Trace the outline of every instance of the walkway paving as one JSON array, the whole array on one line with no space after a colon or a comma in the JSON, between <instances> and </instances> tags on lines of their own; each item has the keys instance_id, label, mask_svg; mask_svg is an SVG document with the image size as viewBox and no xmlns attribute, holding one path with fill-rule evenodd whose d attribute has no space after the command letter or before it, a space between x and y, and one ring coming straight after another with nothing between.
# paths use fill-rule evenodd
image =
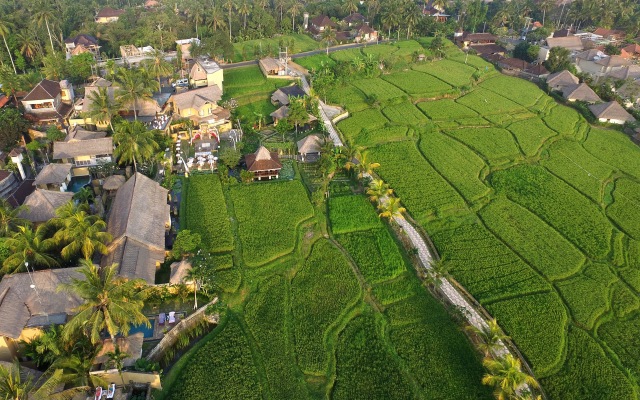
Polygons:
<instances>
[{"instance_id":1,"label":"walkway paving","mask_svg":"<svg viewBox=\"0 0 640 400\"><path fill-rule=\"evenodd\" d=\"M325 126L326 130L329 134L330 139L333 141L335 147L339 147L344 146L331 120L328 116L324 109L325 105L322 101L319 100L319 113L322 119ZM306 94L310 96L310 87L307 80L305 76L300 74L299 77L301 81L301 85Z\"/></svg>"},{"instance_id":2,"label":"walkway paving","mask_svg":"<svg viewBox=\"0 0 640 400\"><path fill-rule=\"evenodd\" d=\"M451 303L463 310L469 323L478 329L482 329L488 326L486 321L465 298L447 279L443 279L441 284L440 289ZM407 235L415 249L417 249L418 255L422 265L427 271L431 270L431 263L433 258L424 240L417 230L405 219L400 217L394 217L394 221L398 224ZM503 344L496 352L498 356L505 356L509 351Z\"/></svg>"}]
</instances>

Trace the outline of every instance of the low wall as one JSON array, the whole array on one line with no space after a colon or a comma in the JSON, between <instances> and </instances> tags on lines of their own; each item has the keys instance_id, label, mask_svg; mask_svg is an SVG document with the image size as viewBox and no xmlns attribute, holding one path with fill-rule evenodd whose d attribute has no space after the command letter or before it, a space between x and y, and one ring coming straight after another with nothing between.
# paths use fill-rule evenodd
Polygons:
<instances>
[{"instance_id":1,"label":"low wall","mask_svg":"<svg viewBox=\"0 0 640 400\"><path fill-rule=\"evenodd\" d=\"M333 118L332 121L335 124L349 117L350 115L348 111L345 111L345 112Z\"/></svg>"},{"instance_id":2,"label":"low wall","mask_svg":"<svg viewBox=\"0 0 640 400\"><path fill-rule=\"evenodd\" d=\"M90 375L95 375L100 377L110 383L114 383L117 385L122 385L124 379L124 384L135 383L147 385L155 389L162 390L160 375L158 372L148 372L126 371L122 372L122 378L116 369L104 370L90 372Z\"/></svg>"},{"instance_id":3,"label":"low wall","mask_svg":"<svg viewBox=\"0 0 640 400\"><path fill-rule=\"evenodd\" d=\"M200 308L192 314L182 320L166 334L164 336L161 340L150 352L147 356L147 360L154 362L159 362L166 350L174 346L178 340L179 337L182 332L191 328L206 317L205 312L210 305L217 303L219 297L215 297L214 300Z\"/></svg>"}]
</instances>

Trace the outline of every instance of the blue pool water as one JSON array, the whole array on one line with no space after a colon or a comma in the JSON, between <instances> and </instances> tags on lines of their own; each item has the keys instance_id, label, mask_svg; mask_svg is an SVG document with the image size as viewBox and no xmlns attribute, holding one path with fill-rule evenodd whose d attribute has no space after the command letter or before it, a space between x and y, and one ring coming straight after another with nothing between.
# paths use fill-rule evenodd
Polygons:
<instances>
[{"instance_id":1,"label":"blue pool water","mask_svg":"<svg viewBox=\"0 0 640 400\"><path fill-rule=\"evenodd\" d=\"M83 187L91 182L91 177L89 176L81 176L77 177L72 177L72 178L69 185L68 186L67 190L71 192L76 193Z\"/></svg>"},{"instance_id":2,"label":"blue pool water","mask_svg":"<svg viewBox=\"0 0 640 400\"><path fill-rule=\"evenodd\" d=\"M150 328L143 324L141 325L132 325L130 328L129 335L133 335L135 333L142 332L144 337L144 338L148 338L153 337L154 327L155 323L155 319L151 319L149 320L150 324Z\"/></svg>"}]
</instances>

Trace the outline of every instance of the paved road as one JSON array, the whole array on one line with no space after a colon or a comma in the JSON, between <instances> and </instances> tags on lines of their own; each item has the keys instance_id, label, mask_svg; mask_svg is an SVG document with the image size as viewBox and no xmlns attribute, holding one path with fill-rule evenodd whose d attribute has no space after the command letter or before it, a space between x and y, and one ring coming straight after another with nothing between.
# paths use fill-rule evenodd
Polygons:
<instances>
[{"instance_id":1,"label":"paved road","mask_svg":"<svg viewBox=\"0 0 640 400\"><path fill-rule=\"evenodd\" d=\"M342 142L331 119L329 118L324 109L324 103L319 99L318 109L321 117L325 126L326 130L329 134L330 139L333 141L335 147L339 147L344 146ZM300 75L302 89L304 90L307 95L310 95L310 87L305 76L304 75Z\"/></svg>"},{"instance_id":2,"label":"paved road","mask_svg":"<svg viewBox=\"0 0 640 400\"><path fill-rule=\"evenodd\" d=\"M358 48L378 45L373 43L354 43L343 45L333 46L329 48L329 53L337 51L350 49L354 48ZM231 69L254 65L258 65L258 60L251 60L235 63L225 64L221 65L221 69ZM299 53L291 55L291 59L295 59L318 54L326 54L326 47L325 49L321 49ZM379 44L385 43L388 41L380 41Z\"/></svg>"}]
</instances>

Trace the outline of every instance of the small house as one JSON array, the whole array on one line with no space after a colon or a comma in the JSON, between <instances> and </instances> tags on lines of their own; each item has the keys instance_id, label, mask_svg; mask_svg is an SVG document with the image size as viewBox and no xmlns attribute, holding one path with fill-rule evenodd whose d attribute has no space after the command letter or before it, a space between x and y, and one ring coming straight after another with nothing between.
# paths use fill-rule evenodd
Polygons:
<instances>
[{"instance_id":1,"label":"small house","mask_svg":"<svg viewBox=\"0 0 640 400\"><path fill-rule=\"evenodd\" d=\"M623 67L631 64L631 62L623 57L619 55L612 55L612 56L604 58L594 61L596 65L600 66L601 70L600 72L605 75Z\"/></svg>"},{"instance_id":2,"label":"small house","mask_svg":"<svg viewBox=\"0 0 640 400\"><path fill-rule=\"evenodd\" d=\"M296 84L293 85L282 87L277 90L272 94L271 98L271 102L273 105L288 106L290 102L289 98L302 98L306 96L306 94L302 88Z\"/></svg>"},{"instance_id":3,"label":"small house","mask_svg":"<svg viewBox=\"0 0 640 400\"><path fill-rule=\"evenodd\" d=\"M53 163L45 166L37 175L33 184L36 187L40 189L51 190L55 190L63 192L67 190L72 178L71 171L73 165L69 163L59 164L53 164Z\"/></svg>"},{"instance_id":4,"label":"small house","mask_svg":"<svg viewBox=\"0 0 640 400\"><path fill-rule=\"evenodd\" d=\"M318 160L321 154L322 147L325 141L317 135L309 135L297 142L298 152L300 155L303 162L314 162Z\"/></svg>"},{"instance_id":5,"label":"small house","mask_svg":"<svg viewBox=\"0 0 640 400\"><path fill-rule=\"evenodd\" d=\"M62 192L49 190L37 189L28 196L27 196L23 204L27 209L20 212L19 216L36 224L46 222L56 217L56 210L72 200L74 193L70 192Z\"/></svg>"},{"instance_id":6,"label":"small house","mask_svg":"<svg viewBox=\"0 0 640 400\"><path fill-rule=\"evenodd\" d=\"M480 44L495 44L498 38L498 37L490 33L473 33L465 32L460 36L456 37L456 42L466 48L471 45Z\"/></svg>"},{"instance_id":7,"label":"small house","mask_svg":"<svg viewBox=\"0 0 640 400\"><path fill-rule=\"evenodd\" d=\"M194 87L213 86L218 86L222 94L223 91L223 71L217 63L209 59L197 59L191 69L189 75L189 84Z\"/></svg>"},{"instance_id":8,"label":"small house","mask_svg":"<svg viewBox=\"0 0 640 400\"><path fill-rule=\"evenodd\" d=\"M29 92L21 101L25 109L24 113L26 118L39 125L59 124L65 123L73 110L74 93L72 85L68 81L64 80L60 82L44 79Z\"/></svg>"},{"instance_id":9,"label":"small house","mask_svg":"<svg viewBox=\"0 0 640 400\"><path fill-rule=\"evenodd\" d=\"M550 49L554 47L562 47L572 52L583 51L584 47L583 43L580 37L576 36L567 36L565 37L559 37L547 38L547 44Z\"/></svg>"},{"instance_id":10,"label":"small house","mask_svg":"<svg viewBox=\"0 0 640 400\"><path fill-rule=\"evenodd\" d=\"M358 43L363 42L378 41L378 32L374 29L368 25L364 24L359 27L355 33L354 41Z\"/></svg>"},{"instance_id":11,"label":"small house","mask_svg":"<svg viewBox=\"0 0 640 400\"><path fill-rule=\"evenodd\" d=\"M564 88L569 86L573 87L579 84L579 80L577 77L567 70L564 70L547 76L546 82L548 86L551 90L563 91Z\"/></svg>"},{"instance_id":12,"label":"small house","mask_svg":"<svg viewBox=\"0 0 640 400\"><path fill-rule=\"evenodd\" d=\"M167 202L168 190L163 188L155 181L139 173L135 173L127 182L118 189L109 214L107 227L114 240L108 245L108 254L102 257L101 265L106 266L116 262L119 266L119 275L131 279L142 279L152 286L155 282L155 272L165 260L165 234L171 225L169 204Z\"/></svg>"},{"instance_id":13,"label":"small house","mask_svg":"<svg viewBox=\"0 0 640 400\"><path fill-rule=\"evenodd\" d=\"M360 26L364 24L365 18L362 14L356 12L349 15L342 20L343 24L347 26L348 27L356 27Z\"/></svg>"},{"instance_id":14,"label":"small house","mask_svg":"<svg viewBox=\"0 0 640 400\"><path fill-rule=\"evenodd\" d=\"M628 58L637 59L640 57L640 45L634 43L629 45L622 48L621 50L627 53L628 57Z\"/></svg>"},{"instance_id":15,"label":"small house","mask_svg":"<svg viewBox=\"0 0 640 400\"><path fill-rule=\"evenodd\" d=\"M182 60L188 60L192 58L190 54L191 46L195 45L199 46L201 42L199 38L189 38L191 39L186 39L176 40L175 42L178 47L179 47L182 54Z\"/></svg>"},{"instance_id":16,"label":"small house","mask_svg":"<svg viewBox=\"0 0 640 400\"><path fill-rule=\"evenodd\" d=\"M125 10L119 9L114 9L110 7L105 7L97 13L95 18L95 22L99 24L105 24L115 22L117 22L120 16L125 13Z\"/></svg>"},{"instance_id":17,"label":"small house","mask_svg":"<svg viewBox=\"0 0 640 400\"><path fill-rule=\"evenodd\" d=\"M94 56L94 60L100 57L100 46L96 38L90 35L84 34L80 34L74 37L70 38L64 40L67 56L69 57L85 53L90 53Z\"/></svg>"},{"instance_id":18,"label":"small house","mask_svg":"<svg viewBox=\"0 0 640 400\"><path fill-rule=\"evenodd\" d=\"M222 98L222 93L220 89L216 84L212 86L207 86L172 95L169 100L174 113L181 118L189 118L197 124L207 124L211 126L216 126L219 131L225 131L231 128L229 120L230 116L230 112L217 104Z\"/></svg>"},{"instance_id":19,"label":"small house","mask_svg":"<svg viewBox=\"0 0 640 400\"><path fill-rule=\"evenodd\" d=\"M611 42L615 42L620 41L625 39L626 34L624 31L611 29L601 28L597 28L593 33L593 34L601 37L605 40Z\"/></svg>"},{"instance_id":20,"label":"small house","mask_svg":"<svg viewBox=\"0 0 640 400\"><path fill-rule=\"evenodd\" d=\"M321 35L327 28L336 29L337 24L331 20L328 16L324 15L320 15L311 19L310 24L307 29L312 33L317 36Z\"/></svg>"},{"instance_id":21,"label":"small house","mask_svg":"<svg viewBox=\"0 0 640 400\"><path fill-rule=\"evenodd\" d=\"M269 115L273 118L274 122L274 126L277 126L279 121L288 118L289 114L289 107L287 106L283 106L278 109ZM306 125L311 125L317 123L317 118L313 115L312 114L308 114L308 120Z\"/></svg>"},{"instance_id":22,"label":"small house","mask_svg":"<svg viewBox=\"0 0 640 400\"><path fill-rule=\"evenodd\" d=\"M40 335L48 326L65 324L68 317L74 314L73 310L82 303L76 295L56 290L61 283L70 283L73 278L81 279L78 267L72 268L47 269L29 273L18 273L4 276L0 282L0 360L11 361L17 356L18 345L21 340L29 340Z\"/></svg>"},{"instance_id":23,"label":"small house","mask_svg":"<svg viewBox=\"0 0 640 400\"><path fill-rule=\"evenodd\" d=\"M259 60L259 66L261 70L266 77L273 76L279 76L286 75L286 67L284 63L271 57L266 57Z\"/></svg>"},{"instance_id":24,"label":"small house","mask_svg":"<svg viewBox=\"0 0 640 400\"><path fill-rule=\"evenodd\" d=\"M590 105L589 108L599 122L605 123L618 124L622 125L627 122L636 122L635 118L624 109L620 104L615 101L605 103Z\"/></svg>"},{"instance_id":25,"label":"small house","mask_svg":"<svg viewBox=\"0 0 640 400\"><path fill-rule=\"evenodd\" d=\"M111 162L114 149L113 140L111 137L106 137L106 132L96 131L88 131L77 126L69 128L69 132L64 141L53 142L53 160L60 160L64 163L70 163L77 167L81 167L94 166L103 163Z\"/></svg>"},{"instance_id":26,"label":"small house","mask_svg":"<svg viewBox=\"0 0 640 400\"><path fill-rule=\"evenodd\" d=\"M562 91L565 99L571 102L578 101L582 101L588 103L597 103L602 101L596 93L585 83L578 84L569 86L565 86Z\"/></svg>"},{"instance_id":27,"label":"small house","mask_svg":"<svg viewBox=\"0 0 640 400\"><path fill-rule=\"evenodd\" d=\"M256 152L245 156L246 169L254 174L254 180L258 181L276 179L279 177L279 173L282 168L282 164L281 164L277 153L271 152L263 146L261 146Z\"/></svg>"}]
</instances>

